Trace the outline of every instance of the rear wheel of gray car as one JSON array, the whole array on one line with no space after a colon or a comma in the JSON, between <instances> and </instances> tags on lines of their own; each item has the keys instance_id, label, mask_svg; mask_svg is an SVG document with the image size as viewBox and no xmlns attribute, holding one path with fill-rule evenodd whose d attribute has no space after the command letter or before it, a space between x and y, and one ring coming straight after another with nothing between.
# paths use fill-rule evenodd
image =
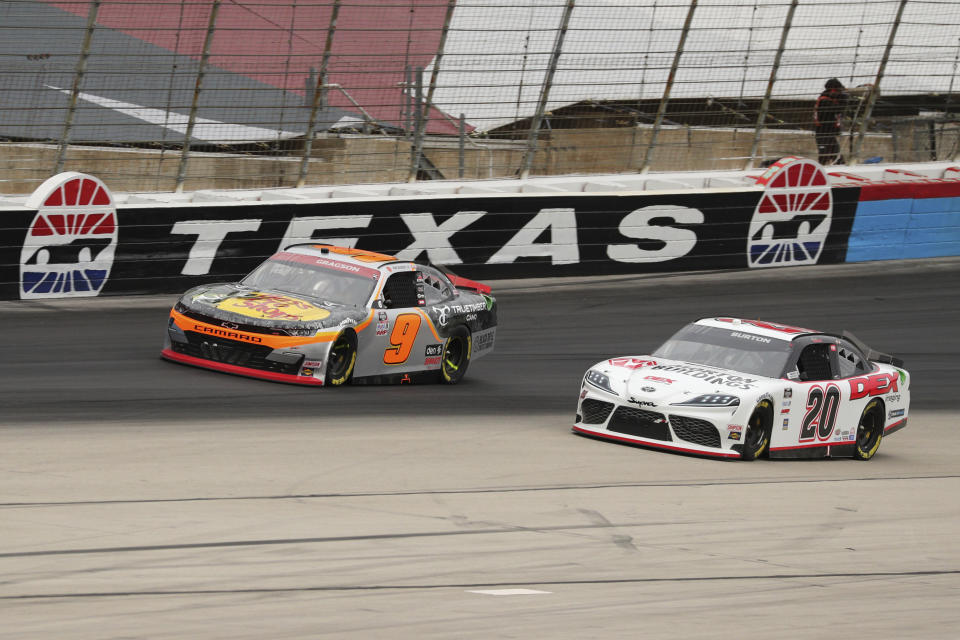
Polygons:
<instances>
[{"instance_id":1,"label":"rear wheel of gray car","mask_svg":"<svg viewBox=\"0 0 960 640\"><path fill-rule=\"evenodd\" d=\"M854 450L854 458L860 460L870 460L878 450L882 439L884 423L884 410L882 402L878 399L873 399L865 408L859 423L856 435L856 444Z\"/></svg>"},{"instance_id":2,"label":"rear wheel of gray car","mask_svg":"<svg viewBox=\"0 0 960 640\"><path fill-rule=\"evenodd\" d=\"M754 460L768 453L772 428L773 416L772 402L764 400L757 405L748 422L743 438L741 456L742 460Z\"/></svg>"},{"instance_id":3,"label":"rear wheel of gray car","mask_svg":"<svg viewBox=\"0 0 960 640\"><path fill-rule=\"evenodd\" d=\"M330 386L338 386L346 384L352 376L357 356L357 342L355 334L351 331L344 331L336 339L329 352L324 384Z\"/></svg>"},{"instance_id":4,"label":"rear wheel of gray car","mask_svg":"<svg viewBox=\"0 0 960 640\"><path fill-rule=\"evenodd\" d=\"M454 329L444 344L441 362L441 378L444 383L455 384L461 380L465 374L470 363L472 348L472 339L469 330L463 326L459 326Z\"/></svg>"}]
</instances>

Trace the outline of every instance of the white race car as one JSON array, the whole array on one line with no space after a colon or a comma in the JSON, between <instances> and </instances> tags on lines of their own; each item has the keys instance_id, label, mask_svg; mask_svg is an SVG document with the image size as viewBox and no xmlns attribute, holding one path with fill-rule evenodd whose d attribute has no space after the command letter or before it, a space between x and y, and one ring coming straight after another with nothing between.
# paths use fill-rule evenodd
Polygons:
<instances>
[{"instance_id":1,"label":"white race car","mask_svg":"<svg viewBox=\"0 0 960 640\"><path fill-rule=\"evenodd\" d=\"M768 322L721 317L699 320L684 327L650 355L607 359L589 368L582 381L574 433L638 445L721 458L799 458L850 457L868 461L877 452L882 438L906 426L909 403L910 376L899 359L871 350L847 332L840 336Z\"/></svg>"}]
</instances>

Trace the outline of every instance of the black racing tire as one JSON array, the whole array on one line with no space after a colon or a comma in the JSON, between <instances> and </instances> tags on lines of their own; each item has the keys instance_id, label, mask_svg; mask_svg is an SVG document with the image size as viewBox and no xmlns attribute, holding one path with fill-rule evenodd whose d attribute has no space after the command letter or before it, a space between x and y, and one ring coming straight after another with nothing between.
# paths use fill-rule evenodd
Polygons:
<instances>
[{"instance_id":1,"label":"black racing tire","mask_svg":"<svg viewBox=\"0 0 960 640\"><path fill-rule=\"evenodd\" d=\"M770 400L762 400L753 411L744 431L741 452L741 459L750 461L769 454L769 450L773 421L773 406Z\"/></svg>"},{"instance_id":2,"label":"black racing tire","mask_svg":"<svg viewBox=\"0 0 960 640\"><path fill-rule=\"evenodd\" d=\"M461 325L454 328L444 344L441 362L441 381L446 384L457 384L464 376L469 366L472 353L472 337L469 329Z\"/></svg>"},{"instance_id":3,"label":"black racing tire","mask_svg":"<svg viewBox=\"0 0 960 640\"><path fill-rule=\"evenodd\" d=\"M866 406L860 419L857 430L853 458L859 460L866 461L872 459L878 450L883 437L884 419L884 405L879 399L873 399Z\"/></svg>"},{"instance_id":4,"label":"black racing tire","mask_svg":"<svg viewBox=\"0 0 960 640\"><path fill-rule=\"evenodd\" d=\"M328 354L326 371L324 379L324 386L341 386L350 382L357 359L357 337L352 331L345 331L337 336Z\"/></svg>"}]
</instances>

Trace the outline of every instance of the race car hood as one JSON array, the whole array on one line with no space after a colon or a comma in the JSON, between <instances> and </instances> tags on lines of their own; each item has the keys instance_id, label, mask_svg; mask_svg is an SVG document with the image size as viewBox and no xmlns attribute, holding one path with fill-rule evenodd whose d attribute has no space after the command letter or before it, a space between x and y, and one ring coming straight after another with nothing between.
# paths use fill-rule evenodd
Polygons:
<instances>
[{"instance_id":1,"label":"race car hood","mask_svg":"<svg viewBox=\"0 0 960 640\"><path fill-rule=\"evenodd\" d=\"M196 287L186 292L181 298L177 306L195 314L221 321L227 321L242 325L282 330L308 331L359 323L366 317L366 311L358 307L338 304L274 290L256 289L233 283L222 283Z\"/></svg>"},{"instance_id":2,"label":"race car hood","mask_svg":"<svg viewBox=\"0 0 960 640\"><path fill-rule=\"evenodd\" d=\"M743 397L759 390L763 377L702 365L648 356L634 356L607 360L592 367L609 376L613 390L641 404L648 402L659 405L687 402L704 395Z\"/></svg>"}]
</instances>

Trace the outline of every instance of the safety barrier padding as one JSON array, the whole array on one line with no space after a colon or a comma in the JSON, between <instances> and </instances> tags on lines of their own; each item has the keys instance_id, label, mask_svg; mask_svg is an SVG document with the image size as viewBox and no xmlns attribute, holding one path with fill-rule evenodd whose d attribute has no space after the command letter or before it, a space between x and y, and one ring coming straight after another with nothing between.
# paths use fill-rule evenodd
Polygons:
<instances>
[{"instance_id":1,"label":"safety barrier padding","mask_svg":"<svg viewBox=\"0 0 960 640\"><path fill-rule=\"evenodd\" d=\"M625 191L621 192L516 190L509 193L464 189L458 194L341 197L312 200L118 204L100 179L76 173L61 174L48 180L19 208L0 211L0 299L35 299L120 294L174 293L202 283L238 280L273 253L291 244L314 241L349 246L444 265L463 276L478 279L785 267L853 261L960 255L960 172L947 168L935 179L915 171L886 170L873 177L851 168L828 174L813 160L788 156L761 172L730 179L718 188L693 187L671 191Z\"/></svg>"},{"instance_id":2,"label":"safety barrier padding","mask_svg":"<svg viewBox=\"0 0 960 640\"><path fill-rule=\"evenodd\" d=\"M849 237L846 258L848 262L936 257L960 255L960 179L926 179L865 184L861 186L854 224Z\"/></svg>"}]
</instances>

